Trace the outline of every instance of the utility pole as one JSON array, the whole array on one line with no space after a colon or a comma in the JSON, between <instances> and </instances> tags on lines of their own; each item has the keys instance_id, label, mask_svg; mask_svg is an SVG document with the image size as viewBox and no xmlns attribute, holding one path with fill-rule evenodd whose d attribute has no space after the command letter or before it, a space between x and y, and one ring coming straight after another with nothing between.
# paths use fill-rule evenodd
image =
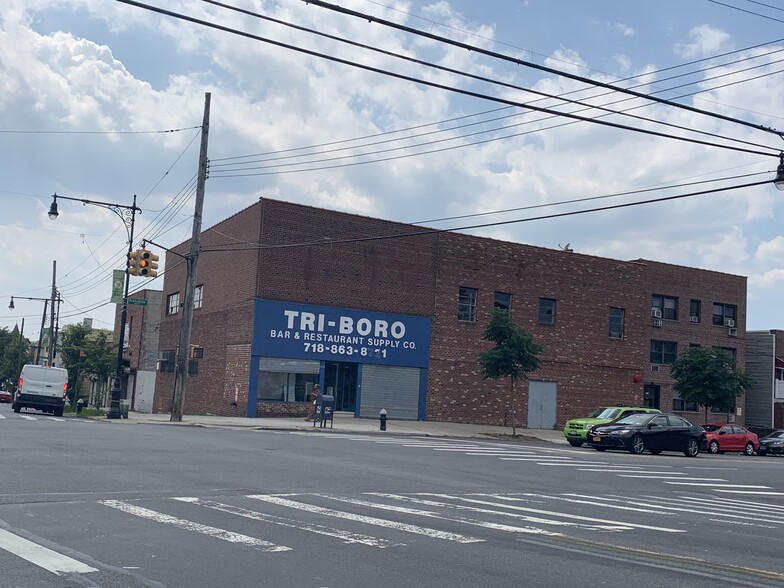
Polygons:
<instances>
[{"instance_id":1,"label":"utility pole","mask_svg":"<svg viewBox=\"0 0 784 588\"><path fill-rule=\"evenodd\" d=\"M181 422L183 414L185 381L188 374L189 351L193 312L193 303L199 251L202 214L208 161L207 156L211 93L205 93L205 100L198 171L196 196L190 252L186 259L186 280L183 311L176 365L174 393L170 421L175 422Z\"/></svg>"},{"instance_id":2,"label":"utility pole","mask_svg":"<svg viewBox=\"0 0 784 588\"><path fill-rule=\"evenodd\" d=\"M53 260L53 266L52 289L51 295L50 318L50 333L48 351L48 359L47 363L49 367L52 367L54 354L55 342L54 344L55 330L54 324L55 320L55 303L57 295L56 286L56 260Z\"/></svg>"},{"instance_id":3,"label":"utility pole","mask_svg":"<svg viewBox=\"0 0 784 588\"><path fill-rule=\"evenodd\" d=\"M46 322L47 311L48 305L48 299L44 299L44 308L42 318L41 326L36 352L35 361L36 365L40 365L42 343Z\"/></svg>"}]
</instances>

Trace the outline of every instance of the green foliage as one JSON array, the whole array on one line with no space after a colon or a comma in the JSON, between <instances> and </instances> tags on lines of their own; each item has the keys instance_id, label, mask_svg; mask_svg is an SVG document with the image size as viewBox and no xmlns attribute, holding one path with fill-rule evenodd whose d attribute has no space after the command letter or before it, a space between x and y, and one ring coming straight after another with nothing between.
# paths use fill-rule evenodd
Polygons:
<instances>
[{"instance_id":1,"label":"green foliage","mask_svg":"<svg viewBox=\"0 0 784 588\"><path fill-rule=\"evenodd\" d=\"M526 378L528 373L535 371L539 365L538 355L543 352L544 348L533 341L533 337L518 325L512 321L509 312L501 309L495 309L492 318L486 326L483 338L495 343L495 347L480 354L478 360L483 373L483 377L487 379L497 379L509 376L513 382L521 378Z\"/></svg>"},{"instance_id":2,"label":"green foliage","mask_svg":"<svg viewBox=\"0 0 784 588\"><path fill-rule=\"evenodd\" d=\"M112 345L106 332L93 330L85 325L77 324L70 324L63 329L62 344L60 352L60 364L69 371L69 398L72 404L80 397L85 396L84 383L84 378L93 379L103 384L116 368L116 358L112 350Z\"/></svg>"},{"instance_id":3,"label":"green foliage","mask_svg":"<svg viewBox=\"0 0 784 588\"><path fill-rule=\"evenodd\" d=\"M706 417L708 408L713 407L718 409L727 410L734 405L735 399L742 394L743 390L750 388L752 384L751 377L736 368L733 356L724 349L709 347L692 347L683 352L671 366L670 373L675 381L675 388L684 401L697 403L705 407Z\"/></svg>"},{"instance_id":4,"label":"green foliage","mask_svg":"<svg viewBox=\"0 0 784 588\"><path fill-rule=\"evenodd\" d=\"M23 365L32 361L31 355L29 351L30 347L30 342L27 338L21 337L17 328L10 332L6 327L0 330L0 388L10 392L14 392Z\"/></svg>"}]
</instances>

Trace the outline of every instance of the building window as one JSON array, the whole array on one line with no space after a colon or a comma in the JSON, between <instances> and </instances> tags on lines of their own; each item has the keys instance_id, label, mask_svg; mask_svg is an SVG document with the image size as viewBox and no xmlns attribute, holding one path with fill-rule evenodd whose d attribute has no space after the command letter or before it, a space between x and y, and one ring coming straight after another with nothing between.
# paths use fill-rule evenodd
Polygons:
<instances>
[{"instance_id":1,"label":"building window","mask_svg":"<svg viewBox=\"0 0 784 588\"><path fill-rule=\"evenodd\" d=\"M673 392L673 411L690 412L698 412L698 406L696 402L687 402L682 399L678 391L674 389Z\"/></svg>"},{"instance_id":2,"label":"building window","mask_svg":"<svg viewBox=\"0 0 784 588\"><path fill-rule=\"evenodd\" d=\"M195 287L194 292L193 308L198 309L202 307L203 299L203 285L199 285Z\"/></svg>"},{"instance_id":3,"label":"building window","mask_svg":"<svg viewBox=\"0 0 784 588\"><path fill-rule=\"evenodd\" d=\"M623 339L624 333L624 320L625 310L621 308L611 308L609 310L609 338Z\"/></svg>"},{"instance_id":4,"label":"building window","mask_svg":"<svg viewBox=\"0 0 784 588\"><path fill-rule=\"evenodd\" d=\"M308 402L313 386L319 382L319 362L287 359L261 358L259 366L259 375L257 391L257 401Z\"/></svg>"},{"instance_id":5,"label":"building window","mask_svg":"<svg viewBox=\"0 0 784 588\"><path fill-rule=\"evenodd\" d=\"M721 326L734 327L736 326L737 314L737 306L728 304L718 303L713 303L713 311L712 324Z\"/></svg>"},{"instance_id":6,"label":"building window","mask_svg":"<svg viewBox=\"0 0 784 588\"><path fill-rule=\"evenodd\" d=\"M539 323L544 324L555 324L555 314L556 300L553 299L539 298L538 317Z\"/></svg>"},{"instance_id":7,"label":"building window","mask_svg":"<svg viewBox=\"0 0 784 588\"><path fill-rule=\"evenodd\" d=\"M178 313L180 304L180 296L179 292L172 294L167 297L167 308L166 312L167 316L174 315Z\"/></svg>"},{"instance_id":8,"label":"building window","mask_svg":"<svg viewBox=\"0 0 784 588\"><path fill-rule=\"evenodd\" d=\"M655 317L657 309L661 316L656 316L656 318L662 318L668 320L678 320L678 314L677 310L678 304L678 298L656 294L652 296L652 311Z\"/></svg>"},{"instance_id":9,"label":"building window","mask_svg":"<svg viewBox=\"0 0 784 588\"><path fill-rule=\"evenodd\" d=\"M495 292L494 301L494 308L509 311L511 310L511 305L512 295L508 293L500 292Z\"/></svg>"},{"instance_id":10,"label":"building window","mask_svg":"<svg viewBox=\"0 0 784 588\"><path fill-rule=\"evenodd\" d=\"M692 299L690 302L690 308L689 317L691 322L698 323L701 321L701 300Z\"/></svg>"},{"instance_id":11,"label":"building window","mask_svg":"<svg viewBox=\"0 0 784 588\"><path fill-rule=\"evenodd\" d=\"M477 289L462 287L459 290L459 297L458 320L472 322L476 321Z\"/></svg>"},{"instance_id":12,"label":"building window","mask_svg":"<svg viewBox=\"0 0 784 588\"><path fill-rule=\"evenodd\" d=\"M675 361L677 354L677 342L652 340L650 347L650 364L670 364Z\"/></svg>"},{"instance_id":13,"label":"building window","mask_svg":"<svg viewBox=\"0 0 784 588\"><path fill-rule=\"evenodd\" d=\"M175 373L176 351L172 350L166 350L159 353L158 364L158 371L161 373Z\"/></svg>"}]
</instances>

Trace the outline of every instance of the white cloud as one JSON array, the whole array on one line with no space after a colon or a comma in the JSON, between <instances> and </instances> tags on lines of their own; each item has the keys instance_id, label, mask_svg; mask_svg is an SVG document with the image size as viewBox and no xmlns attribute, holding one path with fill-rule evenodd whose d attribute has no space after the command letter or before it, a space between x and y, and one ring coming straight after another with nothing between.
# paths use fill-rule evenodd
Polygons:
<instances>
[{"instance_id":1,"label":"white cloud","mask_svg":"<svg viewBox=\"0 0 784 588\"><path fill-rule=\"evenodd\" d=\"M676 43L673 49L676 55L685 59L692 59L700 57L704 57L716 54L723 50L729 43L731 39L730 35L724 31L705 24L692 28L689 32L689 41Z\"/></svg>"}]
</instances>

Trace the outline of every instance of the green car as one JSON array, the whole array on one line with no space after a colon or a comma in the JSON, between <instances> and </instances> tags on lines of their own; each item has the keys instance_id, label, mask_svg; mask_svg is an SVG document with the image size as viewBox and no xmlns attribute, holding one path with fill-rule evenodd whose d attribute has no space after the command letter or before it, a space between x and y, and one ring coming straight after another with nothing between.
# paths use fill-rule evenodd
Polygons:
<instances>
[{"instance_id":1,"label":"green car","mask_svg":"<svg viewBox=\"0 0 784 588\"><path fill-rule=\"evenodd\" d=\"M610 423L629 415L640 413L660 413L658 409L643 407L632 407L618 405L610 407L601 407L597 409L588 417L568 420L564 428L564 434L570 445L578 447L587 441L587 432L592 426Z\"/></svg>"}]
</instances>

